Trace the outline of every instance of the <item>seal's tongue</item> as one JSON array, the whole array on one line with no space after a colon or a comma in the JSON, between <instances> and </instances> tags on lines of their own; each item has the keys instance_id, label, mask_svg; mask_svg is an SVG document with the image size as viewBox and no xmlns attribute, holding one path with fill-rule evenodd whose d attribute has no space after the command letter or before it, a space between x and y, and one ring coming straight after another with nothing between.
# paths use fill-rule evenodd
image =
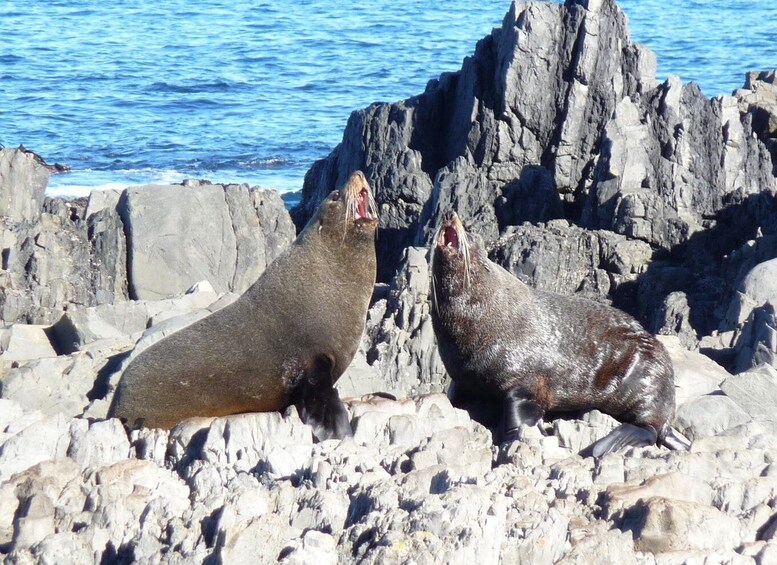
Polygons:
<instances>
[{"instance_id":1,"label":"seal's tongue","mask_svg":"<svg viewBox=\"0 0 777 565\"><path fill-rule=\"evenodd\" d=\"M370 218L370 214L368 210L368 202L369 194L366 188L362 188L358 195L356 211L356 219Z\"/></svg>"}]
</instances>

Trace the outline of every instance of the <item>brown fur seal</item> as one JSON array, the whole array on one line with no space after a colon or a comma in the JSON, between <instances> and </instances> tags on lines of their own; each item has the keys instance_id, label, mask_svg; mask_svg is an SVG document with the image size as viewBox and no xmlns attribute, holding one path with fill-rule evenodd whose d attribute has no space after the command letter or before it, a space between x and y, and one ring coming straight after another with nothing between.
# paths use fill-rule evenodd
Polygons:
<instances>
[{"instance_id":1,"label":"brown fur seal","mask_svg":"<svg viewBox=\"0 0 777 565\"><path fill-rule=\"evenodd\" d=\"M546 412L578 412L597 408L624 423L590 448L594 456L601 456L629 445L640 446L658 443L674 449L687 449L690 443L670 427L675 415L674 370L665 348L632 318L619 310L584 299L533 290L500 266L489 260L481 241L465 231L457 215L453 213L445 219L432 244L432 319L442 360L454 383L453 403L461 405L467 399L485 399L502 403L498 434L501 442L516 439L519 426L539 424Z\"/></svg>"},{"instance_id":2,"label":"brown fur seal","mask_svg":"<svg viewBox=\"0 0 777 565\"><path fill-rule=\"evenodd\" d=\"M169 428L184 419L196 416L221 416L238 413L282 410L294 403L302 419L313 426L316 437L322 439L352 435L346 411L333 385L351 362L361 338L376 275L375 234L377 223L377 210L366 179L361 171L353 173L344 187L329 194L292 245L267 268L257 281L235 302L147 347L132 360L123 374L107 415L124 419L128 425Z\"/></svg>"}]
</instances>

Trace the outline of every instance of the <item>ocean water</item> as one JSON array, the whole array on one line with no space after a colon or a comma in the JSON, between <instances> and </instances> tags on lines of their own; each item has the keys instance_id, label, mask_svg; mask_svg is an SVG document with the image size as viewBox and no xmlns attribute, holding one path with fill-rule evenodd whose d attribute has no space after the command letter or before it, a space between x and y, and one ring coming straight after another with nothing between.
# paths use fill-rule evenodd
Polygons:
<instances>
[{"instance_id":1,"label":"ocean water","mask_svg":"<svg viewBox=\"0 0 777 565\"><path fill-rule=\"evenodd\" d=\"M164 2L141 0L31 0L0 2L0 143L10 148L22 144L49 160L70 165L73 172L51 176L49 194L82 195L94 187L113 187L205 177L215 182L248 182L289 192L301 188L303 176L314 160L325 157L340 140L349 113L377 101L394 101L420 93L430 78L458 69L477 41L500 23L510 3L506 0L384 0L333 2L313 0L286 3L238 0L168 0ZM777 68L777 4L766 0L720 0L716 3L698 0L621 0L621 6L629 18L632 37L657 52L659 80L671 73L698 82L709 97L729 92L742 85L746 70Z\"/></svg>"}]
</instances>

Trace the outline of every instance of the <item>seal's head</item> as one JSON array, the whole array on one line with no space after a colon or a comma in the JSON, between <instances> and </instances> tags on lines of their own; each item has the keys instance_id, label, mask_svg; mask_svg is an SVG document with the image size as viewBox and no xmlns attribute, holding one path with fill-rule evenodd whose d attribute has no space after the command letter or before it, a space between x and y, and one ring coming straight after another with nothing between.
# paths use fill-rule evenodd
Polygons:
<instances>
[{"instance_id":1,"label":"seal's head","mask_svg":"<svg viewBox=\"0 0 777 565\"><path fill-rule=\"evenodd\" d=\"M354 171L342 188L332 191L320 206L306 228L316 226L321 235L328 238L352 239L373 242L378 222L377 207L369 185L364 174L360 171Z\"/></svg>"},{"instance_id":2,"label":"seal's head","mask_svg":"<svg viewBox=\"0 0 777 565\"><path fill-rule=\"evenodd\" d=\"M485 263L482 258L485 252L479 237L466 231L458 215L454 212L449 212L446 216L436 233L432 243L431 269L432 277L432 289L444 288L447 295L456 295L466 291L471 285L473 276L477 275L479 267ZM436 292L433 292L433 298L437 304Z\"/></svg>"}]
</instances>

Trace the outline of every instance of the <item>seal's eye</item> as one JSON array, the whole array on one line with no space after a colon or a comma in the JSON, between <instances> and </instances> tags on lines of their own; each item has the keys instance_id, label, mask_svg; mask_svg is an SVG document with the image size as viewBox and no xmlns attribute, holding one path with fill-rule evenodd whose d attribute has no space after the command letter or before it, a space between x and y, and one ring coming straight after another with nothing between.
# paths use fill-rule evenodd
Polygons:
<instances>
[{"instance_id":1,"label":"seal's eye","mask_svg":"<svg viewBox=\"0 0 777 565\"><path fill-rule=\"evenodd\" d=\"M331 198L332 201L337 201L340 199L341 195L341 191L339 190L332 192Z\"/></svg>"}]
</instances>

